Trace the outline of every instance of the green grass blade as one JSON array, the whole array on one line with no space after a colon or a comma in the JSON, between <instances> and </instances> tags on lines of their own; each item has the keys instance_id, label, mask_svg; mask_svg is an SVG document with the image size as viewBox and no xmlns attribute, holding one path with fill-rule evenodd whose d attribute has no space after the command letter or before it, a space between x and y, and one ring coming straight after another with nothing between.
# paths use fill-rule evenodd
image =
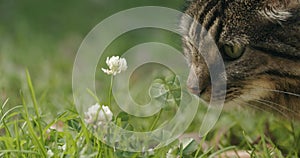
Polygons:
<instances>
[{"instance_id":1,"label":"green grass blade","mask_svg":"<svg viewBox=\"0 0 300 158\"><path fill-rule=\"evenodd\" d=\"M42 156L45 157L47 157L47 153L45 147L43 146L43 142L40 141L34 130L31 122L29 118L30 118L29 111L28 113L28 108L23 95L21 91L20 95L23 103L25 114L25 119L27 123L28 128L30 135L33 139L33 141L40 150L42 152Z\"/></svg>"},{"instance_id":2,"label":"green grass blade","mask_svg":"<svg viewBox=\"0 0 300 158\"><path fill-rule=\"evenodd\" d=\"M2 106L1 105L1 109L0 113L2 113L3 109L4 109L8 102L9 98L7 98L4 102Z\"/></svg>"},{"instance_id":3,"label":"green grass blade","mask_svg":"<svg viewBox=\"0 0 300 158\"><path fill-rule=\"evenodd\" d=\"M4 119L8 113L6 112L7 113L3 113L3 110L6 105L7 105L8 99L3 103L3 105L1 107L1 114L2 116L0 120L0 126L2 122L6 132L9 136L10 138L12 136L8 127L5 120Z\"/></svg>"},{"instance_id":4,"label":"green grass blade","mask_svg":"<svg viewBox=\"0 0 300 158\"><path fill-rule=\"evenodd\" d=\"M15 134L15 138L17 150L20 151L22 150L20 143L20 138L18 124L18 120L15 120L14 128ZM21 153L18 153L18 157L21 157Z\"/></svg>"},{"instance_id":5,"label":"green grass blade","mask_svg":"<svg viewBox=\"0 0 300 158\"><path fill-rule=\"evenodd\" d=\"M20 106L16 106L8 110L4 113L1 112L2 116L0 119L0 123L3 122L4 118L11 112L14 110L21 108L23 107L19 105Z\"/></svg>"},{"instance_id":6,"label":"green grass blade","mask_svg":"<svg viewBox=\"0 0 300 158\"><path fill-rule=\"evenodd\" d=\"M236 146L231 146L224 148L220 150L219 150L216 152L210 155L209 158L213 158L218 156L216 155L218 155L225 152L226 151L234 149L236 149Z\"/></svg>"},{"instance_id":7,"label":"green grass blade","mask_svg":"<svg viewBox=\"0 0 300 158\"><path fill-rule=\"evenodd\" d=\"M1 152L0 156L1 158L4 154L9 153L19 153L30 154L34 154L38 156L41 156L40 153L32 151L26 150L0 150L0 154Z\"/></svg>"},{"instance_id":8,"label":"green grass blade","mask_svg":"<svg viewBox=\"0 0 300 158\"><path fill-rule=\"evenodd\" d=\"M30 91L31 96L34 108L36 116L37 116L37 124L41 137L40 137L42 142L44 142L43 137L44 139L43 132L41 125L41 120L40 122L41 117L39 113L37 101L34 89L32 83L30 75L28 70L26 70L26 75L28 87Z\"/></svg>"}]
</instances>

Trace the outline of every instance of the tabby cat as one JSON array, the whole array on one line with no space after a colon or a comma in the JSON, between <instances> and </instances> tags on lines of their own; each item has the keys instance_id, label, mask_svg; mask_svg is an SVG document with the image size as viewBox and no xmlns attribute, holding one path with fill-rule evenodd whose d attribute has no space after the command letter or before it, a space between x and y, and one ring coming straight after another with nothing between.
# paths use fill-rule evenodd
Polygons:
<instances>
[{"instance_id":1,"label":"tabby cat","mask_svg":"<svg viewBox=\"0 0 300 158\"><path fill-rule=\"evenodd\" d=\"M208 55L213 51L208 48L204 49L202 43L206 36L210 35L215 42L224 62L226 71L226 75L218 74L226 76L227 85L225 106L230 105L237 105L250 106L259 109L281 114L281 115L290 119L300 119L300 0L195 0L187 6L186 12L193 20L183 17L181 21L181 29L183 33L183 46L185 55L190 64L191 69L187 85L192 91L208 102L211 97L211 84L218 84L210 82L210 75L208 69L208 65L214 65L213 59L207 62L203 61L203 54L207 53ZM207 30L208 34L202 32Z\"/></svg>"}]
</instances>

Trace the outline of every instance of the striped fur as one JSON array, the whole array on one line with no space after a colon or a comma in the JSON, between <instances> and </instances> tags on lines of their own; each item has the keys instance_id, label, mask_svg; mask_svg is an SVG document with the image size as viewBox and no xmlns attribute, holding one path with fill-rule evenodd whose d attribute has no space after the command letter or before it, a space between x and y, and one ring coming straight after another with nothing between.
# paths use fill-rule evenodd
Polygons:
<instances>
[{"instance_id":1,"label":"striped fur","mask_svg":"<svg viewBox=\"0 0 300 158\"><path fill-rule=\"evenodd\" d=\"M183 46L185 55L190 64L191 70L187 84L190 90L209 102L211 90L210 75L207 67L214 65L216 56L218 51L213 45L211 41L214 41L222 56L224 57L223 45L238 45L246 48L241 57L235 60L228 60L224 58L226 69L226 75L219 73L220 77L226 76L227 82L226 105L233 105L237 104L241 105L250 106L263 110L274 112L291 119L300 119L300 5L298 0L196 0L191 2L185 13L193 19L192 20L183 15L181 22L181 30L183 34ZM203 56L207 57L209 61L204 61Z\"/></svg>"}]
</instances>

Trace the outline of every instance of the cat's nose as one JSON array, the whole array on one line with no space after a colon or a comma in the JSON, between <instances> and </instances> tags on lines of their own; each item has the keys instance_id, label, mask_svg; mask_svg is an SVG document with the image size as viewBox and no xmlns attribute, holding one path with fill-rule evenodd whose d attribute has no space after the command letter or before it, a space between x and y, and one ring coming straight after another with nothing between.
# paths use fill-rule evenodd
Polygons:
<instances>
[{"instance_id":1,"label":"cat's nose","mask_svg":"<svg viewBox=\"0 0 300 158\"><path fill-rule=\"evenodd\" d=\"M197 76L194 71L190 71L187 82L187 87L190 92L194 94L199 96L201 91L200 92L199 85L199 81Z\"/></svg>"},{"instance_id":2,"label":"cat's nose","mask_svg":"<svg viewBox=\"0 0 300 158\"><path fill-rule=\"evenodd\" d=\"M196 95L200 96L201 93L204 92L207 87L208 87L209 83L209 75L205 73L201 73L200 75L196 75L195 71L191 70L188 77L187 83L187 87L190 92Z\"/></svg>"},{"instance_id":3,"label":"cat's nose","mask_svg":"<svg viewBox=\"0 0 300 158\"><path fill-rule=\"evenodd\" d=\"M200 92L201 93L199 89L199 87L188 87L188 89L192 94L196 94L194 95L200 96Z\"/></svg>"}]
</instances>

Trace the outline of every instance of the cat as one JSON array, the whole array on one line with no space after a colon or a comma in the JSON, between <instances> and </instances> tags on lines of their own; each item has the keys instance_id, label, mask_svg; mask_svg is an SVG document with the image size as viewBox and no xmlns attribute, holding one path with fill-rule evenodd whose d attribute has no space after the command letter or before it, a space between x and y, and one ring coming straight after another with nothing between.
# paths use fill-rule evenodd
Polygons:
<instances>
[{"instance_id":1,"label":"cat","mask_svg":"<svg viewBox=\"0 0 300 158\"><path fill-rule=\"evenodd\" d=\"M225 107L229 105L239 105L253 107L262 110L280 114L280 115L290 119L300 119L300 0L193 0L187 7L185 13L190 16L193 20L182 17L180 26L183 34L183 50L190 66L190 74L188 78L187 85L191 92L195 93L206 101L209 102L212 89L210 84L218 84L210 82L210 77L208 66L215 64L212 60L204 62L203 56L206 52L208 57L212 51L210 48L203 49L203 42L206 36L210 35L216 44L224 62L226 73L226 80L227 84L225 102ZM209 33L205 35L205 29Z\"/></svg>"}]
</instances>

